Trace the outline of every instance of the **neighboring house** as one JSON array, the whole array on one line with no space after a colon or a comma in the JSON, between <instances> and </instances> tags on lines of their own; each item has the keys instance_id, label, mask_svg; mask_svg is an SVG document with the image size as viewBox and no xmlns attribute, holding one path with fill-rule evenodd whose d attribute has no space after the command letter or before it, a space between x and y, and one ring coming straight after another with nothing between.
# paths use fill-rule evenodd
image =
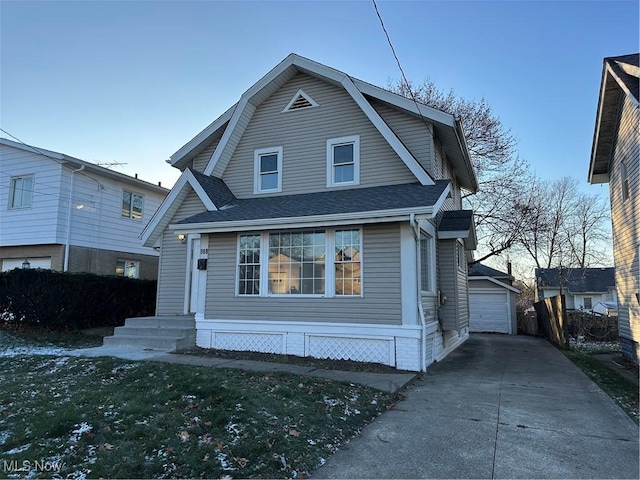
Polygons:
<instances>
[{"instance_id":1,"label":"neighboring house","mask_svg":"<svg viewBox=\"0 0 640 480\"><path fill-rule=\"evenodd\" d=\"M140 236L144 227L168 193L168 189L62 154L22 144L2 138L0 142L0 161L2 168L0 179L0 263L3 272L24 266L72 272L87 272L105 275L124 275L137 278L157 279L159 253L152 248L143 246Z\"/></svg>"},{"instance_id":2,"label":"neighboring house","mask_svg":"<svg viewBox=\"0 0 640 480\"><path fill-rule=\"evenodd\" d=\"M565 295L565 305L567 310L582 310L591 311L598 302L615 302L615 268L559 268L546 269L536 268L535 271L538 300L555 296L562 294Z\"/></svg>"},{"instance_id":3,"label":"neighboring house","mask_svg":"<svg viewBox=\"0 0 640 480\"><path fill-rule=\"evenodd\" d=\"M376 362L416 371L443 357L469 337L466 250L476 248L472 212L461 208L461 188L474 191L478 188L460 122L453 116L430 108L292 53L241 96L240 100L171 157L170 164L184 172L142 235L146 247L160 246L160 267L157 310L159 317L194 313L199 347L255 351Z\"/></svg>"},{"instance_id":4,"label":"neighboring house","mask_svg":"<svg viewBox=\"0 0 640 480\"><path fill-rule=\"evenodd\" d=\"M521 294L520 290L512 286L513 277L508 273L497 270L482 264L478 263L470 265L468 269L469 281L469 294L470 332L487 332L513 334L517 334L516 295Z\"/></svg>"},{"instance_id":5,"label":"neighboring house","mask_svg":"<svg viewBox=\"0 0 640 480\"><path fill-rule=\"evenodd\" d=\"M639 53L605 59L602 76L588 179L590 183L609 183L612 220L613 244L617 291L619 336L624 355L637 363L640 356L640 146L639 84L640 80Z\"/></svg>"}]
</instances>

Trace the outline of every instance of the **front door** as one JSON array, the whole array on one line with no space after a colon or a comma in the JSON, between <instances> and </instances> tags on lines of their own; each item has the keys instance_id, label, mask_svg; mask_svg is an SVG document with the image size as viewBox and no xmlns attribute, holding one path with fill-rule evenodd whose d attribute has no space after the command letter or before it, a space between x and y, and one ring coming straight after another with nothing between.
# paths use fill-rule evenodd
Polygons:
<instances>
[{"instance_id":1,"label":"front door","mask_svg":"<svg viewBox=\"0 0 640 480\"><path fill-rule=\"evenodd\" d=\"M188 313L199 314L204 315L207 270L208 266L208 235L198 236L190 236L189 241L189 266L190 276L188 298Z\"/></svg>"}]
</instances>

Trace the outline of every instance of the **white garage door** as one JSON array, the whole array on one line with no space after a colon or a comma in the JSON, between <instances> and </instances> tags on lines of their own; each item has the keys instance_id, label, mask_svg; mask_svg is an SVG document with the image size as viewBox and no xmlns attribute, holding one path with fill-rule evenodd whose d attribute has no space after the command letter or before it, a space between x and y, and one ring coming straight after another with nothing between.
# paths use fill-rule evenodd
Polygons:
<instances>
[{"instance_id":1,"label":"white garage door","mask_svg":"<svg viewBox=\"0 0 640 480\"><path fill-rule=\"evenodd\" d=\"M38 258L27 258L31 269L39 268L44 269L51 269L51 257L42 257ZM4 259L2 262L2 271L7 271L12 270L16 268L23 268L23 263L25 260L25 258L21 258L19 259Z\"/></svg>"},{"instance_id":2,"label":"white garage door","mask_svg":"<svg viewBox=\"0 0 640 480\"><path fill-rule=\"evenodd\" d=\"M470 331L475 332L486 332L509 333L510 320L509 315L508 298L506 293L488 293L470 292Z\"/></svg>"}]
</instances>

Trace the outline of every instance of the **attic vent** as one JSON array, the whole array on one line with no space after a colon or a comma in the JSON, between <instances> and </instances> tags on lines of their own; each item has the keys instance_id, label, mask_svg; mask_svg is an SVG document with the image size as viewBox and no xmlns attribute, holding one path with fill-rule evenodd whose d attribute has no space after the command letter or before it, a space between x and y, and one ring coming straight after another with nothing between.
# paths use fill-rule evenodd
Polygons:
<instances>
[{"instance_id":1,"label":"attic vent","mask_svg":"<svg viewBox=\"0 0 640 480\"><path fill-rule=\"evenodd\" d=\"M319 105L301 89L296 92L296 93L284 109L283 112L308 108L315 107Z\"/></svg>"}]
</instances>

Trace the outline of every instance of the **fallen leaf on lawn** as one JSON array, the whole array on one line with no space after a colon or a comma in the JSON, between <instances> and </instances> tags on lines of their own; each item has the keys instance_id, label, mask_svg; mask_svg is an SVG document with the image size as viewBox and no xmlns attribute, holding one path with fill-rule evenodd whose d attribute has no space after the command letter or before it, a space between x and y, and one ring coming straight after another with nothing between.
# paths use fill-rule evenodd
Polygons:
<instances>
[{"instance_id":1,"label":"fallen leaf on lawn","mask_svg":"<svg viewBox=\"0 0 640 480\"><path fill-rule=\"evenodd\" d=\"M189 433L186 431L184 430L180 432L179 436L182 442L186 442L189 438Z\"/></svg>"},{"instance_id":2,"label":"fallen leaf on lawn","mask_svg":"<svg viewBox=\"0 0 640 480\"><path fill-rule=\"evenodd\" d=\"M294 437L299 437L300 433L296 430L292 429L288 429L287 432L290 435Z\"/></svg>"},{"instance_id":3,"label":"fallen leaf on lawn","mask_svg":"<svg viewBox=\"0 0 640 480\"><path fill-rule=\"evenodd\" d=\"M243 467L244 469L248 462L248 459L240 457L233 457L234 460L242 469Z\"/></svg>"},{"instance_id":4,"label":"fallen leaf on lawn","mask_svg":"<svg viewBox=\"0 0 640 480\"><path fill-rule=\"evenodd\" d=\"M204 424L206 427L210 427L212 426L212 422L208 421L206 422L204 422Z\"/></svg>"},{"instance_id":5,"label":"fallen leaf on lawn","mask_svg":"<svg viewBox=\"0 0 640 480\"><path fill-rule=\"evenodd\" d=\"M108 443L104 443L99 446L99 450L102 451L109 451L113 449L114 447L114 445Z\"/></svg>"}]
</instances>

